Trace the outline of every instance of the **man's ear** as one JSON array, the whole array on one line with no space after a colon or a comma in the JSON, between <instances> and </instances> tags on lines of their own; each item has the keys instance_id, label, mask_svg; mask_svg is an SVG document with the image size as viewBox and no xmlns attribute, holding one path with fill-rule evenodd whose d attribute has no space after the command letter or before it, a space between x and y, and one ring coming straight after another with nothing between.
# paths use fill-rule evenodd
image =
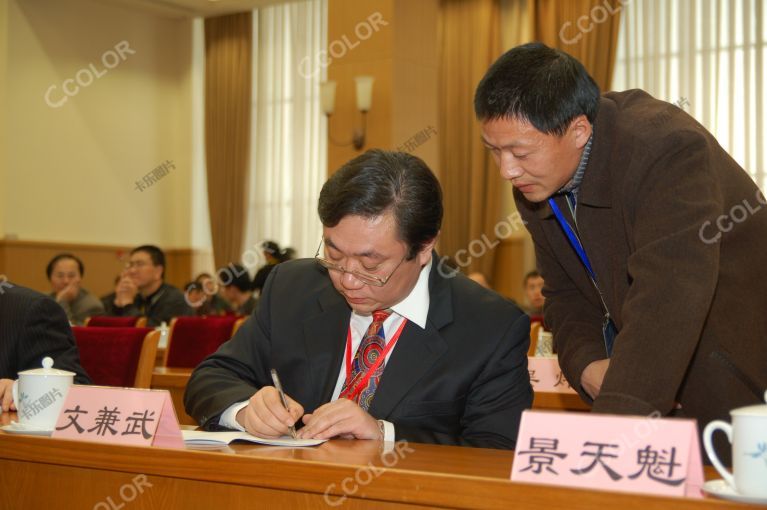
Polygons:
<instances>
[{"instance_id":1,"label":"man's ear","mask_svg":"<svg viewBox=\"0 0 767 510\"><path fill-rule=\"evenodd\" d=\"M430 241L426 243L423 247L418 253L416 257L418 259L419 265L423 267L428 263L432 256L432 252L436 244L439 234Z\"/></svg>"},{"instance_id":2,"label":"man's ear","mask_svg":"<svg viewBox=\"0 0 767 510\"><path fill-rule=\"evenodd\" d=\"M582 114L572 120L568 129L569 133L572 137L575 147L580 150L585 146L592 134L593 129L591 124L586 116Z\"/></svg>"}]
</instances>

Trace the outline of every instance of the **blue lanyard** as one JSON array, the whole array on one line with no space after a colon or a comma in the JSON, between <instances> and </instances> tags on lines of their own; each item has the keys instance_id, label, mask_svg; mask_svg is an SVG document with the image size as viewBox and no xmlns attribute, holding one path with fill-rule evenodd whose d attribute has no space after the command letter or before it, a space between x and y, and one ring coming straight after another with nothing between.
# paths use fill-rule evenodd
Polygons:
<instances>
[{"instance_id":1,"label":"blue lanyard","mask_svg":"<svg viewBox=\"0 0 767 510\"><path fill-rule=\"evenodd\" d=\"M587 271L595 286L596 286L596 276L586 254L578 237L565 219L561 211L555 202L553 198L549 198L548 202L556 218L566 235L571 245L577 254Z\"/></svg>"}]
</instances>

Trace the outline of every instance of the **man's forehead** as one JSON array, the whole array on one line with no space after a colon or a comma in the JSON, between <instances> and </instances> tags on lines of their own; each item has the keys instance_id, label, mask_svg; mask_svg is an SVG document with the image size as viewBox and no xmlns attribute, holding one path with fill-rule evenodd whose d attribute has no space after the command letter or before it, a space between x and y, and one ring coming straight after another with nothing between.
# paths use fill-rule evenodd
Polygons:
<instances>
[{"instance_id":1,"label":"man's forehead","mask_svg":"<svg viewBox=\"0 0 767 510\"><path fill-rule=\"evenodd\" d=\"M390 215L385 214L373 217L351 216L344 217L335 227L323 227L323 239L326 245L347 255L362 257L385 258L399 242L392 224L393 219Z\"/></svg>"},{"instance_id":2,"label":"man's forehead","mask_svg":"<svg viewBox=\"0 0 767 510\"><path fill-rule=\"evenodd\" d=\"M484 141L491 142L490 138L502 136L505 145L524 145L537 142L542 137L548 136L536 128L526 120L512 117L501 118L488 120L482 123L481 128L481 135Z\"/></svg>"}]
</instances>

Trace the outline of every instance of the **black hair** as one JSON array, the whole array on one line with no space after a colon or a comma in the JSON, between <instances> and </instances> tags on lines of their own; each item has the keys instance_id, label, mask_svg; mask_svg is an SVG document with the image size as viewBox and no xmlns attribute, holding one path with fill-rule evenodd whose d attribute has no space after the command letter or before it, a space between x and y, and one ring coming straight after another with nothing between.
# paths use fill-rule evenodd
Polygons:
<instances>
[{"instance_id":1,"label":"black hair","mask_svg":"<svg viewBox=\"0 0 767 510\"><path fill-rule=\"evenodd\" d=\"M526 274L523 280L523 286L526 286L528 281L533 278L540 277L540 273L536 270L532 270Z\"/></svg>"},{"instance_id":2,"label":"black hair","mask_svg":"<svg viewBox=\"0 0 767 510\"><path fill-rule=\"evenodd\" d=\"M278 259L281 251L279 244L275 242L270 240L265 240L261 245L262 250L267 253L268 253Z\"/></svg>"},{"instance_id":3,"label":"black hair","mask_svg":"<svg viewBox=\"0 0 767 510\"><path fill-rule=\"evenodd\" d=\"M579 61L565 52L534 42L515 47L504 54L493 63L478 85L474 99L475 114L480 121L514 118L528 122L541 132L558 136L564 135L572 120L581 115L585 115L590 123L594 123L598 109L600 93L598 86Z\"/></svg>"},{"instance_id":4,"label":"black hair","mask_svg":"<svg viewBox=\"0 0 767 510\"><path fill-rule=\"evenodd\" d=\"M282 250L280 254L280 258L281 262L284 262L295 259L296 255L296 250L291 247L287 247Z\"/></svg>"},{"instance_id":5,"label":"black hair","mask_svg":"<svg viewBox=\"0 0 767 510\"><path fill-rule=\"evenodd\" d=\"M77 263L80 274L80 278L84 276L84 265L81 259L71 253L60 253L53 257L46 267L46 274L48 279L50 280L54 268L57 263L62 260L67 259L72 259Z\"/></svg>"},{"instance_id":6,"label":"black hair","mask_svg":"<svg viewBox=\"0 0 767 510\"><path fill-rule=\"evenodd\" d=\"M163 251L158 247L154 245L142 245L135 248L129 253L132 255L138 252L143 252L147 253L150 257L154 266L162 266L163 269L160 277L164 279L164 277L166 264L165 255Z\"/></svg>"},{"instance_id":7,"label":"black hair","mask_svg":"<svg viewBox=\"0 0 767 510\"><path fill-rule=\"evenodd\" d=\"M377 217L389 210L393 211L399 236L408 246L407 260L412 260L423 247L438 235L443 215L442 190L436 177L421 159L408 153L377 150L370 150L346 163L325 182L320 193L318 211L322 224L327 227L334 227L346 216L355 215L367 218Z\"/></svg>"},{"instance_id":8,"label":"black hair","mask_svg":"<svg viewBox=\"0 0 767 510\"><path fill-rule=\"evenodd\" d=\"M184 287L184 292L197 291L203 292L203 288L202 286L199 282L195 281L192 281L187 283Z\"/></svg>"},{"instance_id":9,"label":"black hair","mask_svg":"<svg viewBox=\"0 0 767 510\"><path fill-rule=\"evenodd\" d=\"M218 278L222 285L226 287L233 286L242 292L247 292L253 290L253 284L245 267L240 264L230 263L229 265L218 270Z\"/></svg>"},{"instance_id":10,"label":"black hair","mask_svg":"<svg viewBox=\"0 0 767 510\"><path fill-rule=\"evenodd\" d=\"M213 278L211 274L206 272L201 272L203 273L200 273L195 277L194 282L200 283L204 278L214 279Z\"/></svg>"}]
</instances>

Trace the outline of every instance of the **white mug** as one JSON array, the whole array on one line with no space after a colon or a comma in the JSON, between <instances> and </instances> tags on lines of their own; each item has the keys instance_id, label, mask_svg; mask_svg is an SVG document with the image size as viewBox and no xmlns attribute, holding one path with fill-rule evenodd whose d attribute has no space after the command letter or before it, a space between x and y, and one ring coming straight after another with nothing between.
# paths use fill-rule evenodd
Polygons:
<instances>
[{"instance_id":1,"label":"white mug","mask_svg":"<svg viewBox=\"0 0 767 510\"><path fill-rule=\"evenodd\" d=\"M746 407L735 409L730 412L733 424L718 420L710 422L705 428L703 434L704 447L714 466L730 487L740 495L759 498L767 498L767 405L754 405ZM712 443L712 434L718 430L723 430L732 444L733 473L731 473L724 467L717 456ZM767 401L767 391L764 397Z\"/></svg>"},{"instance_id":2,"label":"white mug","mask_svg":"<svg viewBox=\"0 0 767 510\"><path fill-rule=\"evenodd\" d=\"M13 397L18 413L19 425L30 429L53 430L70 387L73 383L75 373L52 368L53 360L49 357L45 357L42 362L43 368L27 370L18 373L19 377L13 384Z\"/></svg>"}]
</instances>

